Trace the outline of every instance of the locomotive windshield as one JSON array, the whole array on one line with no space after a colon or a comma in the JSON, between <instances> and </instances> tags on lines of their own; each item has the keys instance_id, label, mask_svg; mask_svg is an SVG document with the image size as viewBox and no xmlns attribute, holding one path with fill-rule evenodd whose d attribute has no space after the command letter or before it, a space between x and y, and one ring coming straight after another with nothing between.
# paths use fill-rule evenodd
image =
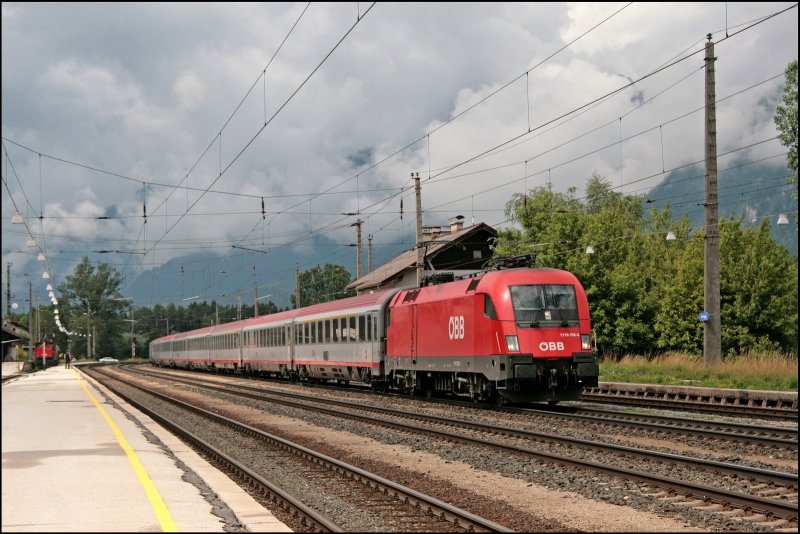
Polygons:
<instances>
[{"instance_id":1,"label":"locomotive windshield","mask_svg":"<svg viewBox=\"0 0 800 534\"><path fill-rule=\"evenodd\" d=\"M567 326L578 321L578 314L575 287L571 285L516 285L509 288L514 311L515 319L519 326L540 327L552 327Z\"/></svg>"}]
</instances>

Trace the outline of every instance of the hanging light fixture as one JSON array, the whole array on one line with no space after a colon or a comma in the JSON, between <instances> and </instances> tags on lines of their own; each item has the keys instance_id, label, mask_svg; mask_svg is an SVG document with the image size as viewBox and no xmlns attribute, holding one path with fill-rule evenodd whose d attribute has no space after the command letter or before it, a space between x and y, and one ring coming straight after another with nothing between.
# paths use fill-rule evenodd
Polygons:
<instances>
[{"instance_id":1,"label":"hanging light fixture","mask_svg":"<svg viewBox=\"0 0 800 534\"><path fill-rule=\"evenodd\" d=\"M46 259L45 255L41 252L40 252L37 257L37 260L40 261L44 261Z\"/></svg>"},{"instance_id":2,"label":"hanging light fixture","mask_svg":"<svg viewBox=\"0 0 800 534\"><path fill-rule=\"evenodd\" d=\"M780 225L785 225L789 223L788 219L785 214L781 213L778 218L777 224Z\"/></svg>"},{"instance_id":3,"label":"hanging light fixture","mask_svg":"<svg viewBox=\"0 0 800 534\"><path fill-rule=\"evenodd\" d=\"M26 242L26 246L29 247L35 247L36 245L36 243L34 239L30 236L29 236Z\"/></svg>"},{"instance_id":4,"label":"hanging light fixture","mask_svg":"<svg viewBox=\"0 0 800 534\"><path fill-rule=\"evenodd\" d=\"M53 289L52 285L48 283L46 289L48 291L52 291Z\"/></svg>"},{"instance_id":5,"label":"hanging light fixture","mask_svg":"<svg viewBox=\"0 0 800 534\"><path fill-rule=\"evenodd\" d=\"M594 254L594 250L592 246L587 246L586 250L586 254Z\"/></svg>"},{"instance_id":6,"label":"hanging light fixture","mask_svg":"<svg viewBox=\"0 0 800 534\"><path fill-rule=\"evenodd\" d=\"M671 231L669 231L666 237L667 242L668 241L672 241L677 239L676 238L675 234Z\"/></svg>"},{"instance_id":7,"label":"hanging light fixture","mask_svg":"<svg viewBox=\"0 0 800 534\"><path fill-rule=\"evenodd\" d=\"M42 275L42 278L45 279L49 279L50 277L48 272L46 271L44 271Z\"/></svg>"},{"instance_id":8,"label":"hanging light fixture","mask_svg":"<svg viewBox=\"0 0 800 534\"><path fill-rule=\"evenodd\" d=\"M23 224L23 218L20 212L19 211L15 211L11 218L12 224Z\"/></svg>"}]
</instances>

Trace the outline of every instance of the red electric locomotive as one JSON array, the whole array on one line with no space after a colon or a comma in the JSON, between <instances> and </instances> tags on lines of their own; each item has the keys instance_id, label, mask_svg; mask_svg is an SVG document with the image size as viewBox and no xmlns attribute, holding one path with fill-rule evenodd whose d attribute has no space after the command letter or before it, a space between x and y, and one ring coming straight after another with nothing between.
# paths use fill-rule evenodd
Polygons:
<instances>
[{"instance_id":1,"label":"red electric locomotive","mask_svg":"<svg viewBox=\"0 0 800 534\"><path fill-rule=\"evenodd\" d=\"M487 400L519 402L573 400L580 395L582 388L597 385L599 369L591 345L591 332L588 304L584 290L575 276L563 270L522 268L488 272L478 277L401 291L392 301L387 332L386 369L394 386L409 391L424 391L428 397L435 392L447 392L483 401Z\"/></svg>"},{"instance_id":2,"label":"red electric locomotive","mask_svg":"<svg viewBox=\"0 0 800 534\"><path fill-rule=\"evenodd\" d=\"M164 337L151 343L152 364L281 376L312 382L326 380L362 383L430 396L440 392L465 397L478 401L513 402L576 400L584 387L597 386L599 370L591 344L591 331L587 298L579 281L570 272L554 269L511 268L486 272L466 279L426 283L423 287L382 291Z\"/></svg>"},{"instance_id":3,"label":"red electric locomotive","mask_svg":"<svg viewBox=\"0 0 800 534\"><path fill-rule=\"evenodd\" d=\"M46 339L36 342L34 346L34 360L32 363L34 367L48 367L58 363L58 347L53 339L47 337Z\"/></svg>"}]
</instances>

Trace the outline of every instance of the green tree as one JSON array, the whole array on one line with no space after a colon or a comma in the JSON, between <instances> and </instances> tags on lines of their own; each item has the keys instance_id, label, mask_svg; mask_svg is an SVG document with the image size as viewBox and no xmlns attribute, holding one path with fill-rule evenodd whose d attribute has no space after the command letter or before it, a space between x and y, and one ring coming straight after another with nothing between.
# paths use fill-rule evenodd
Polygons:
<instances>
[{"instance_id":1,"label":"green tree","mask_svg":"<svg viewBox=\"0 0 800 534\"><path fill-rule=\"evenodd\" d=\"M301 292L300 303L302 307L352 296L355 296L355 291L345 289L351 281L351 274L346 268L340 265L326 264L322 268L318 266L300 273L299 280ZM292 307L296 308L296 296L291 294L290 299Z\"/></svg>"},{"instance_id":2,"label":"green tree","mask_svg":"<svg viewBox=\"0 0 800 534\"><path fill-rule=\"evenodd\" d=\"M120 356L130 354L129 339L122 335L129 330L129 323L125 322L130 304L119 292L123 277L112 267L106 263L101 263L96 267L90 263L88 257L84 257L74 270L57 289L60 295L59 304L62 320L68 329L76 333L86 334L88 325L95 336L95 356L111 355ZM74 336L71 350L77 355L87 355L87 338Z\"/></svg>"},{"instance_id":3,"label":"green tree","mask_svg":"<svg viewBox=\"0 0 800 534\"><path fill-rule=\"evenodd\" d=\"M663 350L674 350L697 354L703 352L703 326L698 317L704 306L703 282L704 278L704 239L702 234L696 233L687 239L670 274L671 281L663 286L663 295L660 309L653 324L657 335L656 348Z\"/></svg>"},{"instance_id":4,"label":"green tree","mask_svg":"<svg viewBox=\"0 0 800 534\"><path fill-rule=\"evenodd\" d=\"M720 261L721 333L723 354L736 355L751 350L797 352L797 325L798 273L797 262L786 249L774 241L769 231L769 221L764 220L758 228L744 227L742 219L729 218L720 221ZM689 241L680 258L671 283L664 286L664 299L654 325L658 335L657 347L664 349L703 353L703 325L697 318L704 305L703 282L704 278L704 242L702 233L696 233Z\"/></svg>"},{"instance_id":5,"label":"green tree","mask_svg":"<svg viewBox=\"0 0 800 534\"><path fill-rule=\"evenodd\" d=\"M777 107L774 119L776 125L780 133L778 137L783 145L788 148L787 164L793 175L787 179L787 183L797 183L797 163L798 123L797 106L798 102L797 85L797 75L798 63L796 59L787 66L785 73L786 78L783 93L783 103ZM797 189L793 193L793 198L797 199Z\"/></svg>"},{"instance_id":6,"label":"green tree","mask_svg":"<svg viewBox=\"0 0 800 534\"><path fill-rule=\"evenodd\" d=\"M769 221L765 219L758 228L744 227L743 221L731 219L722 221L720 240L720 270L722 317L722 349L728 355L739 354L748 350L769 351L797 351L798 294L797 263L785 248L776 243L770 234Z\"/></svg>"},{"instance_id":7,"label":"green tree","mask_svg":"<svg viewBox=\"0 0 800 534\"><path fill-rule=\"evenodd\" d=\"M687 216L675 222L668 205L645 216L641 197L614 192L609 181L595 174L588 180L584 199L576 199L572 188L566 193L555 193L549 185L531 190L528 195L515 195L507 205L507 215L519 222L522 228L500 230L495 245L495 255L535 253L537 266L564 269L574 273L585 288L589 302L595 338L601 352L620 355L627 353L646 354L656 351L677 350L695 353L702 352L703 327L697 316L703 308L704 242L702 233L693 233ZM757 349L797 352L797 261L771 237L767 221L759 228L743 228L743 222L732 220L721 223L721 280L723 349L728 355ZM677 239L668 241L664 238L670 230ZM589 245L594 253L585 253Z\"/></svg>"}]
</instances>

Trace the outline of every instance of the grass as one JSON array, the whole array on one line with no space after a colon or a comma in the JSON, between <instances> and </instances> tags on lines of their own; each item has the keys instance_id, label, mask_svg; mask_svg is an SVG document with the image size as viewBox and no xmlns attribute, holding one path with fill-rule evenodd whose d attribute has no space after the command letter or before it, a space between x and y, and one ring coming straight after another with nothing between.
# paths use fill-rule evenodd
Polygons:
<instances>
[{"instance_id":1,"label":"grass","mask_svg":"<svg viewBox=\"0 0 800 534\"><path fill-rule=\"evenodd\" d=\"M725 357L721 363L711 366L705 366L702 356L677 353L669 353L652 357L628 355L618 359L612 357L603 359L600 364L600 382L621 382L725 388L782 391L798 391L798 361L796 355L751 353L734 357Z\"/></svg>"}]
</instances>

